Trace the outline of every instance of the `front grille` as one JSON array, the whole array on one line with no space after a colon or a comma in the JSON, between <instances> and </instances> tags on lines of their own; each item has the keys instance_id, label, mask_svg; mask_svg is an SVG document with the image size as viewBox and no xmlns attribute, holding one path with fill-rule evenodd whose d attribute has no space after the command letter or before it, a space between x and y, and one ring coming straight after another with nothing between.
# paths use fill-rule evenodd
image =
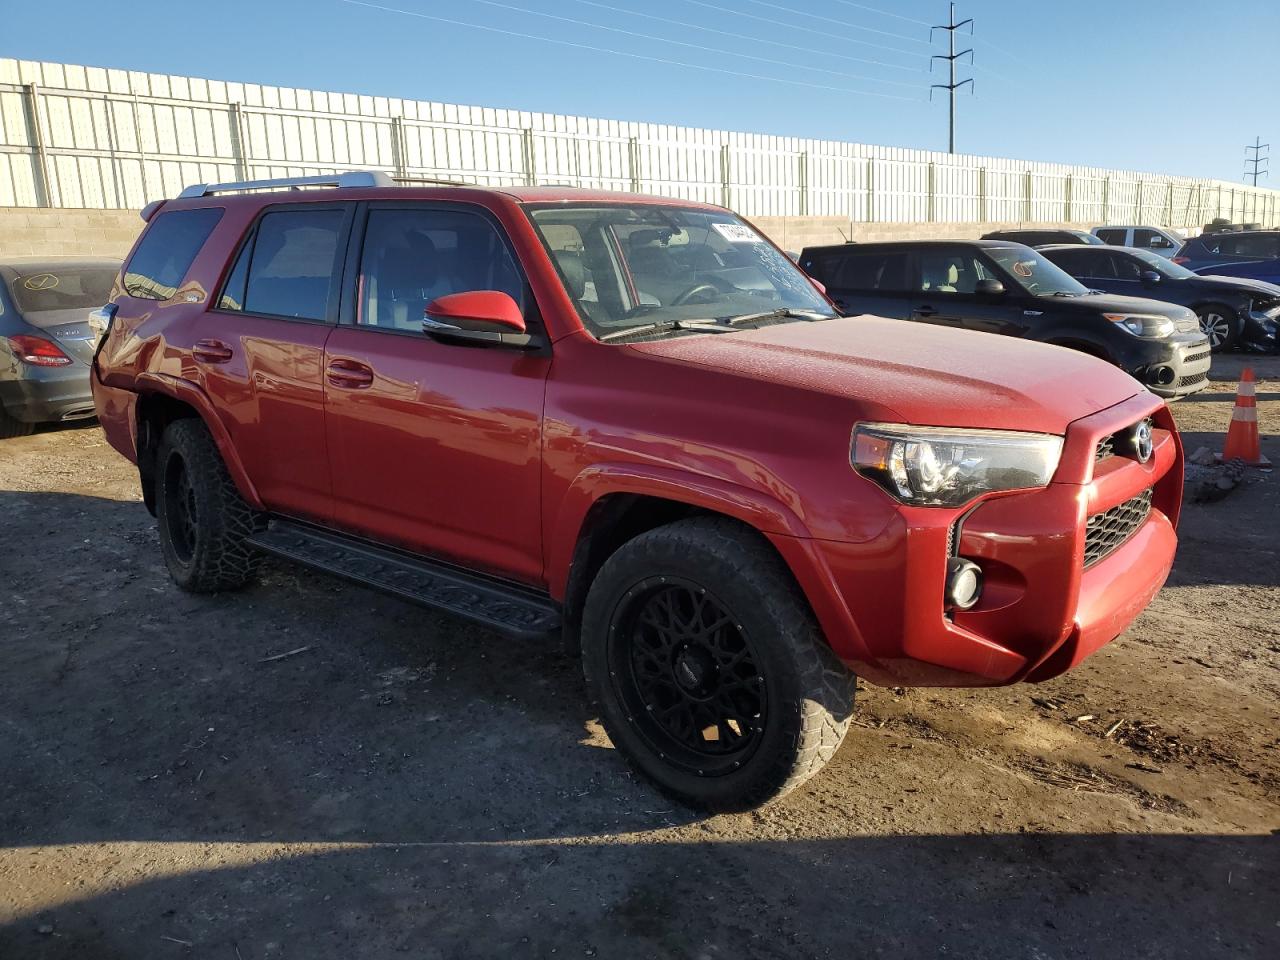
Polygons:
<instances>
[{"instance_id":1,"label":"front grille","mask_svg":"<svg viewBox=\"0 0 1280 960\"><path fill-rule=\"evenodd\" d=\"M1196 385L1205 382L1208 378L1206 371L1196 374L1188 375L1178 378L1175 385L1177 389Z\"/></svg>"},{"instance_id":2,"label":"front grille","mask_svg":"<svg viewBox=\"0 0 1280 960\"><path fill-rule=\"evenodd\" d=\"M1189 355L1188 355L1183 358L1185 363L1190 364L1206 359L1210 357L1210 351L1205 351Z\"/></svg>"},{"instance_id":3,"label":"front grille","mask_svg":"<svg viewBox=\"0 0 1280 960\"><path fill-rule=\"evenodd\" d=\"M1100 461L1108 458L1114 455L1115 451L1115 434L1103 437L1098 444L1095 453L1095 460Z\"/></svg>"},{"instance_id":4,"label":"front grille","mask_svg":"<svg viewBox=\"0 0 1280 960\"><path fill-rule=\"evenodd\" d=\"M1145 522L1151 510L1152 492L1150 488L1139 495L1098 514L1091 516L1087 521L1083 567L1087 568L1108 556L1127 541Z\"/></svg>"}]
</instances>

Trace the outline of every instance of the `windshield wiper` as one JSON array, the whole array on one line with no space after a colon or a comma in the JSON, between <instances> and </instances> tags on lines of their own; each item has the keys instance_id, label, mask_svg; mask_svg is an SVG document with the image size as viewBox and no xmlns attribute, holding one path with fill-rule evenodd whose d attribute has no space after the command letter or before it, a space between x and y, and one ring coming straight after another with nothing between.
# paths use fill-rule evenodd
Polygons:
<instances>
[{"instance_id":1,"label":"windshield wiper","mask_svg":"<svg viewBox=\"0 0 1280 960\"><path fill-rule=\"evenodd\" d=\"M799 310L792 308L781 308L770 311L751 313L718 319L719 323L732 326L737 324L786 318L792 318L815 322L821 320L833 319L837 315L824 315L814 311Z\"/></svg>"},{"instance_id":2,"label":"windshield wiper","mask_svg":"<svg viewBox=\"0 0 1280 960\"><path fill-rule=\"evenodd\" d=\"M653 335L676 331L689 331L713 333L724 333L731 332L729 328L722 324L711 320L693 319L695 320L681 320L661 321L649 324L639 325L617 330L598 336L597 341L604 342L624 339L634 336Z\"/></svg>"}]
</instances>

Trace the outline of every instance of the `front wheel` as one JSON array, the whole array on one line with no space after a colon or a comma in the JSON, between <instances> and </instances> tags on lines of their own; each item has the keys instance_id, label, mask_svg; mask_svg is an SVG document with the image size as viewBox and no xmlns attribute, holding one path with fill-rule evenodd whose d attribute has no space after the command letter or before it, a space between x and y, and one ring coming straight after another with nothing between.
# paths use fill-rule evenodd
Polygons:
<instances>
[{"instance_id":1,"label":"front wheel","mask_svg":"<svg viewBox=\"0 0 1280 960\"><path fill-rule=\"evenodd\" d=\"M667 794L688 805L709 810L748 810L781 796L816 774L836 753L850 722L856 679L828 648L807 604L781 560L757 533L723 518L695 518L654 529L626 543L604 564L588 592L582 624L583 668L589 690L612 741L629 762Z\"/></svg>"},{"instance_id":2,"label":"front wheel","mask_svg":"<svg viewBox=\"0 0 1280 960\"><path fill-rule=\"evenodd\" d=\"M246 540L261 524L262 515L252 509L239 494L205 425L197 419L180 419L167 426L157 452L157 516L163 557L174 581L185 591L207 593L239 588L254 578L261 559Z\"/></svg>"},{"instance_id":3,"label":"front wheel","mask_svg":"<svg viewBox=\"0 0 1280 960\"><path fill-rule=\"evenodd\" d=\"M1232 349L1239 340L1241 323L1239 317L1235 311L1223 305L1212 304L1197 309L1201 331L1208 337L1211 351L1220 352Z\"/></svg>"}]
</instances>

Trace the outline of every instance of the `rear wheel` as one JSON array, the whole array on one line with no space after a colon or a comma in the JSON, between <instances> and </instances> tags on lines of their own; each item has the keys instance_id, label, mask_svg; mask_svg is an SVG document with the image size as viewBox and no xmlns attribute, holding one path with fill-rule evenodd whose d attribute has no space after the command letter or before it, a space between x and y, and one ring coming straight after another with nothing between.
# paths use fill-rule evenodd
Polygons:
<instances>
[{"instance_id":1,"label":"rear wheel","mask_svg":"<svg viewBox=\"0 0 1280 960\"><path fill-rule=\"evenodd\" d=\"M168 568L175 582L186 591L204 593L243 587L256 574L260 558L246 540L261 524L262 515L251 508L240 496L205 425L197 419L181 419L167 426L157 452L157 514L162 550Z\"/></svg>"},{"instance_id":2,"label":"rear wheel","mask_svg":"<svg viewBox=\"0 0 1280 960\"><path fill-rule=\"evenodd\" d=\"M727 519L701 518L677 522L645 533L624 545L604 565L589 590L582 625L584 673L601 720L618 750L662 791L691 806L716 810L750 809L787 793L817 773L836 752L849 726L856 680L826 645L807 605L782 562L759 535Z\"/></svg>"},{"instance_id":3,"label":"rear wheel","mask_svg":"<svg viewBox=\"0 0 1280 960\"><path fill-rule=\"evenodd\" d=\"M18 420L10 415L0 406L0 439L5 439L26 436L32 433L34 429L34 424Z\"/></svg>"},{"instance_id":4,"label":"rear wheel","mask_svg":"<svg viewBox=\"0 0 1280 960\"><path fill-rule=\"evenodd\" d=\"M1232 349L1239 340L1241 323L1238 314L1229 307L1219 304L1208 304L1196 310L1202 332L1208 337L1211 351L1220 352Z\"/></svg>"}]
</instances>

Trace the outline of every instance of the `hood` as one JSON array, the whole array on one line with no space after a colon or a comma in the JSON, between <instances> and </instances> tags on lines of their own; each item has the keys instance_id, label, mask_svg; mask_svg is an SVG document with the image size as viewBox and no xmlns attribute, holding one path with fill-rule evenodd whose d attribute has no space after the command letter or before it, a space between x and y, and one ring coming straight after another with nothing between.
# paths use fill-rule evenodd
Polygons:
<instances>
[{"instance_id":1,"label":"hood","mask_svg":"<svg viewBox=\"0 0 1280 960\"><path fill-rule=\"evenodd\" d=\"M813 322L795 322L733 333L671 338L630 345L629 349L683 363L704 366L766 382L822 393L852 402L859 419L903 422L922 425L1006 429L1062 434L1069 423L1126 400L1145 389L1123 371L1103 361L1069 349L997 335L875 317L864 316Z\"/></svg>"},{"instance_id":2,"label":"hood","mask_svg":"<svg viewBox=\"0 0 1280 960\"><path fill-rule=\"evenodd\" d=\"M1177 320L1187 317L1191 312L1187 307L1160 300L1124 295L1099 293L1067 298L1041 298L1053 306L1082 307L1102 313L1143 313L1164 316Z\"/></svg>"},{"instance_id":3,"label":"hood","mask_svg":"<svg viewBox=\"0 0 1280 960\"><path fill-rule=\"evenodd\" d=\"M1220 291L1225 295L1231 293L1249 295L1257 299L1274 300L1280 299L1280 285L1244 277L1225 277L1209 275L1205 276L1197 276L1194 281L1198 287Z\"/></svg>"}]
</instances>

